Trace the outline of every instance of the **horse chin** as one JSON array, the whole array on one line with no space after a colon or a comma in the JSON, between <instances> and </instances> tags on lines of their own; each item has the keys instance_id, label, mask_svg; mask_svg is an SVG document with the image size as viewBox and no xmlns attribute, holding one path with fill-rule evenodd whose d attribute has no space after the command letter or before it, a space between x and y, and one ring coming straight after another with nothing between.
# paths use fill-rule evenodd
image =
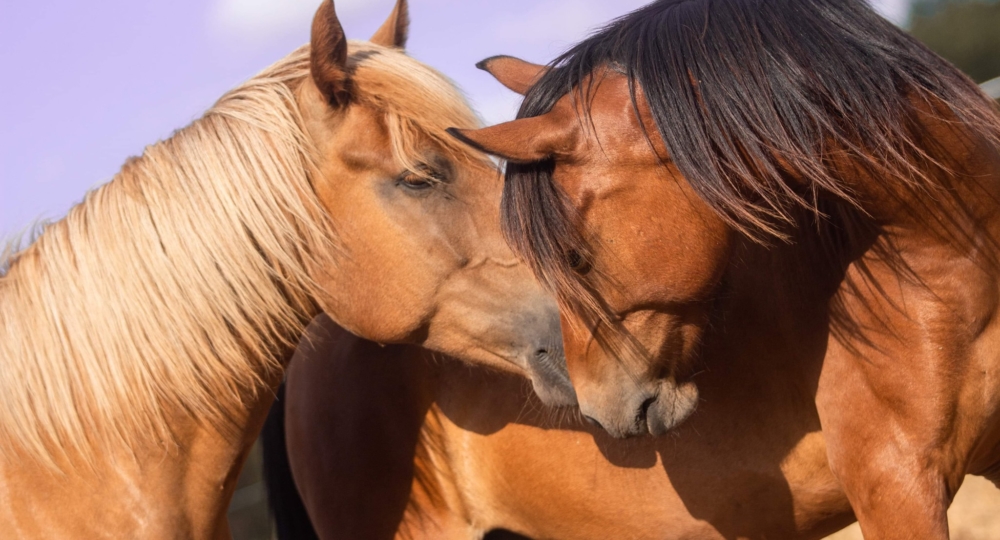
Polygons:
<instances>
[{"instance_id":1,"label":"horse chin","mask_svg":"<svg viewBox=\"0 0 1000 540\"><path fill-rule=\"evenodd\" d=\"M538 377L532 376L531 379L533 390L543 404L552 408L571 407L576 406L578 403L576 394L572 386L567 379L566 383L553 384L549 381L541 381Z\"/></svg>"},{"instance_id":2,"label":"horse chin","mask_svg":"<svg viewBox=\"0 0 1000 540\"><path fill-rule=\"evenodd\" d=\"M671 380L667 380L662 383L660 391L656 399L649 406L646 411L646 426L650 434L654 436L663 435L676 428L690 417L697 408L699 393L696 385L692 381L678 384Z\"/></svg>"}]
</instances>

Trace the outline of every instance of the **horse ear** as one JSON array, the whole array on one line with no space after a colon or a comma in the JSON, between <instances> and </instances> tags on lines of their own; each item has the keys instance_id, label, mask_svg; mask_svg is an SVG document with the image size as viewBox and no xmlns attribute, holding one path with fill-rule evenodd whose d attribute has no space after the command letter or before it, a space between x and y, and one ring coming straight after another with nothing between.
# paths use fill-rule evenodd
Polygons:
<instances>
[{"instance_id":1,"label":"horse ear","mask_svg":"<svg viewBox=\"0 0 1000 540\"><path fill-rule=\"evenodd\" d=\"M347 82L348 76L346 71L347 53L347 40L340 22L335 11L333 0L324 0L317 11L312 24L310 60L311 75L316 85L332 106L343 105L347 100Z\"/></svg>"},{"instance_id":2,"label":"horse ear","mask_svg":"<svg viewBox=\"0 0 1000 540\"><path fill-rule=\"evenodd\" d=\"M398 0L392 12L388 18L372 37L369 42L388 47L405 48L408 36L409 21L408 5L407 0Z\"/></svg>"},{"instance_id":3,"label":"horse ear","mask_svg":"<svg viewBox=\"0 0 1000 540\"><path fill-rule=\"evenodd\" d=\"M463 129L451 128L447 131L457 139L483 152L517 163L528 163L540 161L556 156L569 154L576 146L579 123L553 112L541 116L516 120L481 129Z\"/></svg>"},{"instance_id":4,"label":"horse ear","mask_svg":"<svg viewBox=\"0 0 1000 540\"><path fill-rule=\"evenodd\" d=\"M476 67L491 74L503 85L509 89L523 96L527 94L528 90L543 76L547 73L549 68L545 66L531 63L511 56L495 56L484 60L476 64Z\"/></svg>"}]
</instances>

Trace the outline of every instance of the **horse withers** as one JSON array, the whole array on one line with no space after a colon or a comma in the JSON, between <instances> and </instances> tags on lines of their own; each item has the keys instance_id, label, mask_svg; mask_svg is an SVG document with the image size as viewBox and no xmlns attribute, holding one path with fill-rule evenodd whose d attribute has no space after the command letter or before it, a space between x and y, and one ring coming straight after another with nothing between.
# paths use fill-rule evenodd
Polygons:
<instances>
[{"instance_id":1,"label":"horse withers","mask_svg":"<svg viewBox=\"0 0 1000 540\"><path fill-rule=\"evenodd\" d=\"M1000 359L996 356L1000 230L1000 122L995 105L965 75L873 12L863 1L659 1L619 20L571 49L546 71L522 65L508 87L534 81L516 121L480 130L454 130L460 139L508 160L503 211L507 237L561 302L568 368L584 413L616 437L666 433L690 418L699 404L697 377L705 365L732 352L822 365L814 393L830 463L868 538L948 538L946 510L966 473L1000 478Z\"/></svg>"},{"instance_id":2,"label":"horse withers","mask_svg":"<svg viewBox=\"0 0 1000 540\"><path fill-rule=\"evenodd\" d=\"M312 42L220 99L205 116L127 162L110 184L93 192L63 220L48 227L32 245L4 261L0 289L0 526L6 538L229 538L226 510L240 469L306 324L323 310L349 330L378 341L415 343L515 373L560 353L556 305L504 244L498 224L499 181L490 160L455 143L444 130L454 124L475 126L474 115L446 78L402 53L407 27L406 4L401 1L370 43L347 41L330 0L321 5L313 26Z\"/></svg>"}]
</instances>

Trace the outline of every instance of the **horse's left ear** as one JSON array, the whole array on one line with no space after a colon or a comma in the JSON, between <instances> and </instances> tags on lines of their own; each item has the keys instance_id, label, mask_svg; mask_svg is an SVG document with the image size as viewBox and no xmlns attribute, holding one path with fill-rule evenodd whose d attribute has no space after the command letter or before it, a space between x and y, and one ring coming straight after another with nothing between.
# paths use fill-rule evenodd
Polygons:
<instances>
[{"instance_id":1,"label":"horse's left ear","mask_svg":"<svg viewBox=\"0 0 1000 540\"><path fill-rule=\"evenodd\" d=\"M466 144L486 153L517 163L528 163L540 161L553 157L570 154L576 148L580 123L566 114L555 110L542 116L520 119L481 129L466 129L448 128L448 133Z\"/></svg>"},{"instance_id":2,"label":"horse's left ear","mask_svg":"<svg viewBox=\"0 0 1000 540\"><path fill-rule=\"evenodd\" d=\"M392 47L401 49L405 48L408 36L409 20L408 7L407 0L398 0L390 16L376 32L369 41L373 43L387 47Z\"/></svg>"},{"instance_id":3,"label":"horse's left ear","mask_svg":"<svg viewBox=\"0 0 1000 540\"><path fill-rule=\"evenodd\" d=\"M320 91L332 106L341 106L346 103L349 97L347 93L347 40L335 10L333 0L324 0L316 12L313 22L311 36L310 69L313 80Z\"/></svg>"},{"instance_id":4,"label":"horse's left ear","mask_svg":"<svg viewBox=\"0 0 1000 540\"><path fill-rule=\"evenodd\" d=\"M548 70L547 66L535 64L510 56L496 56L484 60L476 64L476 67L491 74L503 85L509 89L521 95L526 95L528 91Z\"/></svg>"}]
</instances>

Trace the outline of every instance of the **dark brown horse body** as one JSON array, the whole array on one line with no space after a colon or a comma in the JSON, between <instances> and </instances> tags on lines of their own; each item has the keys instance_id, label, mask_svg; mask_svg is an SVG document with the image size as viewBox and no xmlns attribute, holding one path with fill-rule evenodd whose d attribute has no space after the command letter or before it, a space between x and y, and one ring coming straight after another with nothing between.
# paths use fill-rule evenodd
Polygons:
<instances>
[{"instance_id":1,"label":"dark brown horse body","mask_svg":"<svg viewBox=\"0 0 1000 540\"><path fill-rule=\"evenodd\" d=\"M704 402L698 412L672 436L619 441L584 423L577 412L542 406L521 378L436 359L423 348L400 346L380 347L329 325L321 332L314 328L289 369L283 405L291 470L316 532L322 539L391 538L475 539L496 528L539 539L672 538L705 539L754 538L822 538L853 520L850 507L826 463L826 450L813 400L823 353L822 344L793 338L810 327L790 317L782 321L786 330L748 342L743 332L732 335L728 346L712 351L698 380ZM735 313L764 322L805 302L795 298L773 296L768 312L742 308ZM770 358L758 352L780 340L787 353ZM288 494L272 497L272 504L289 506ZM284 441L264 438L270 449ZM285 534L282 539L303 538L302 534ZM290 523L279 523L279 530L289 530Z\"/></svg>"},{"instance_id":2,"label":"dark brown horse body","mask_svg":"<svg viewBox=\"0 0 1000 540\"><path fill-rule=\"evenodd\" d=\"M1000 264L1000 153L1000 121L995 106L967 78L857 1L659 1L583 41L545 72L526 66L492 70L511 87L534 82L517 121L481 130L456 132L465 141L509 160L504 207L508 238L561 299L567 363L584 414L619 438L678 429L680 438L692 437L684 422L694 422L721 396L704 394L705 368L715 373L747 362L767 371L759 398L781 381L788 366L817 370L805 391L814 396L830 466L869 539L948 538L946 510L966 473L1000 480ZM756 402L734 402L732 421ZM727 393L751 382L730 378Z\"/></svg>"}]
</instances>

